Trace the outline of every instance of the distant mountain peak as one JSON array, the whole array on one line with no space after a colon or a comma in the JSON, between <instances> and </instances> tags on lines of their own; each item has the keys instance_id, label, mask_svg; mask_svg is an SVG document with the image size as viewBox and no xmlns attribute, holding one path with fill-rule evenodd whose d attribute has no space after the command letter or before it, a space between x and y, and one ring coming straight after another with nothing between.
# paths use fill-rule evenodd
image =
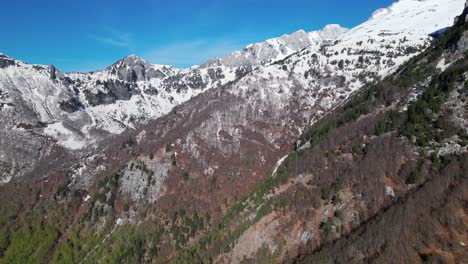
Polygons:
<instances>
[{"instance_id":1,"label":"distant mountain peak","mask_svg":"<svg viewBox=\"0 0 468 264\"><path fill-rule=\"evenodd\" d=\"M350 29L342 27L338 24L327 24L321 31L320 29L321 35L324 39L334 39L340 35L348 31Z\"/></svg>"},{"instance_id":2,"label":"distant mountain peak","mask_svg":"<svg viewBox=\"0 0 468 264\"><path fill-rule=\"evenodd\" d=\"M119 60L110 66L109 68L114 68L116 67L120 68L125 66L126 67L145 66L151 66L151 64L147 61L141 58L134 54L129 55Z\"/></svg>"},{"instance_id":3,"label":"distant mountain peak","mask_svg":"<svg viewBox=\"0 0 468 264\"><path fill-rule=\"evenodd\" d=\"M224 65L228 67L251 66L255 66L283 59L289 55L299 51L308 46L314 45L319 46L325 41L330 41L347 32L350 29L344 28L337 24L329 24L320 30L308 32L302 29L301 29L290 34L285 34L276 38L272 38L262 42L250 44L240 51L236 51L227 55L222 58L209 61L201 66L204 67L209 67L215 65Z\"/></svg>"},{"instance_id":4,"label":"distant mountain peak","mask_svg":"<svg viewBox=\"0 0 468 264\"><path fill-rule=\"evenodd\" d=\"M334 29L346 29L341 26L342 25L336 24L328 24L321 30Z\"/></svg>"}]
</instances>

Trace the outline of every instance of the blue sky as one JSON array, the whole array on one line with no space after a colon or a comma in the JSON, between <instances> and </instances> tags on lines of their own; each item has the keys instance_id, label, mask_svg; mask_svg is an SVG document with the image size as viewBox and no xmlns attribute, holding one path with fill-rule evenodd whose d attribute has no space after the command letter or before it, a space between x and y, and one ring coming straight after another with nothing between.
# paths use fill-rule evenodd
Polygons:
<instances>
[{"instance_id":1,"label":"blue sky","mask_svg":"<svg viewBox=\"0 0 468 264\"><path fill-rule=\"evenodd\" d=\"M44 1L24 0L2 2L2 21L0 25L0 52L30 63L53 64L64 71L89 71L104 68L119 59L130 54L135 54L154 63L174 65L180 67L188 67L239 49L252 42L257 42L301 29L308 31L319 29L327 24L336 23L346 27L353 27L365 21L375 9L388 6L395 1L389 0L330 0L322 1L300 0L169 0L162 1L158 0L50 0Z\"/></svg>"}]
</instances>

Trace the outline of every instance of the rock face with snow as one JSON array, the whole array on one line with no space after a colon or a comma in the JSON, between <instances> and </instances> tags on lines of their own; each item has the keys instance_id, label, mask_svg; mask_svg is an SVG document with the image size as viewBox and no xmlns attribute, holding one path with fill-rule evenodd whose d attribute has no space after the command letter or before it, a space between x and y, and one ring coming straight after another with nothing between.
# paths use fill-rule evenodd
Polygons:
<instances>
[{"instance_id":1,"label":"rock face with snow","mask_svg":"<svg viewBox=\"0 0 468 264\"><path fill-rule=\"evenodd\" d=\"M220 59L210 61L202 66L206 67L214 65L224 65L228 67L253 66L256 66L269 63L283 59L289 55L310 46L318 47L328 41L334 40L335 38L348 31L349 30L336 24L331 24L318 31L306 32L302 30L297 31L289 35L284 35L278 38L270 39L264 42L251 44L246 47L242 50L231 53Z\"/></svg>"},{"instance_id":2,"label":"rock face with snow","mask_svg":"<svg viewBox=\"0 0 468 264\"><path fill-rule=\"evenodd\" d=\"M69 117L69 113L61 109L61 102L69 100L74 97L74 92L62 74L53 67L25 64L2 55L0 59L5 67L0 70L0 153L0 181L7 181L14 176L20 176L27 172L46 154L53 139L46 137L44 132L49 126L53 126L58 120L62 121L61 126L66 126L69 122L74 123Z\"/></svg>"}]
</instances>

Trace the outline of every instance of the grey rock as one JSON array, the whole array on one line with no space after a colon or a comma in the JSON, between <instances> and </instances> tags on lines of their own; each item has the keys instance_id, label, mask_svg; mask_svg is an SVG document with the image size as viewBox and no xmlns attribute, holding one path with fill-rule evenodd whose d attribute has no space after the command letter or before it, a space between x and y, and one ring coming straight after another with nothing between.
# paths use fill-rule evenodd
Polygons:
<instances>
[{"instance_id":1,"label":"grey rock","mask_svg":"<svg viewBox=\"0 0 468 264\"><path fill-rule=\"evenodd\" d=\"M15 61L12 59L2 54L0 54L0 68L7 68L7 67L15 65Z\"/></svg>"},{"instance_id":2,"label":"grey rock","mask_svg":"<svg viewBox=\"0 0 468 264\"><path fill-rule=\"evenodd\" d=\"M457 45L456 52L462 54L460 53L464 53L467 49L468 51L468 32L466 31L465 31L457 43Z\"/></svg>"},{"instance_id":3,"label":"grey rock","mask_svg":"<svg viewBox=\"0 0 468 264\"><path fill-rule=\"evenodd\" d=\"M84 92L86 99L91 106L104 105L111 104L116 102L116 100L129 100L134 93L136 92L131 84L126 82L110 80L103 83L98 83L98 85L102 85L107 92L102 92L100 89L96 94L86 90Z\"/></svg>"},{"instance_id":4,"label":"grey rock","mask_svg":"<svg viewBox=\"0 0 468 264\"><path fill-rule=\"evenodd\" d=\"M161 79L167 76L160 70L154 69L150 63L140 58L135 55L130 55L120 60L106 69L112 74L117 75L118 79L123 81L128 82L134 83L140 81L145 81L149 80L153 78L157 78Z\"/></svg>"},{"instance_id":5,"label":"grey rock","mask_svg":"<svg viewBox=\"0 0 468 264\"><path fill-rule=\"evenodd\" d=\"M74 97L70 99L69 100L60 102L60 108L64 111L68 113L72 113L84 108L83 104L76 98Z\"/></svg>"}]
</instances>

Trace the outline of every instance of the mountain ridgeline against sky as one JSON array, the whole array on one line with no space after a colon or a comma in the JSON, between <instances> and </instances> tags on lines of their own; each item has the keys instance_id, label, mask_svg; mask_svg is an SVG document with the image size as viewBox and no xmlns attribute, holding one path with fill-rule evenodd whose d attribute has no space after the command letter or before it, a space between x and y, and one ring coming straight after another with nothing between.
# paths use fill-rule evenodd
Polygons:
<instances>
[{"instance_id":1,"label":"mountain ridgeline against sky","mask_svg":"<svg viewBox=\"0 0 468 264\"><path fill-rule=\"evenodd\" d=\"M349 30L333 23L318 31L306 32L302 30L247 46L243 49L186 69L150 63L132 54L99 71L63 73L53 66L33 65L0 54L0 199L0 263L287 263L463 263L467 256L466 212L468 123L467 102L467 70L468 27L464 0L400 0L389 7L375 11L367 21Z\"/></svg>"}]
</instances>

